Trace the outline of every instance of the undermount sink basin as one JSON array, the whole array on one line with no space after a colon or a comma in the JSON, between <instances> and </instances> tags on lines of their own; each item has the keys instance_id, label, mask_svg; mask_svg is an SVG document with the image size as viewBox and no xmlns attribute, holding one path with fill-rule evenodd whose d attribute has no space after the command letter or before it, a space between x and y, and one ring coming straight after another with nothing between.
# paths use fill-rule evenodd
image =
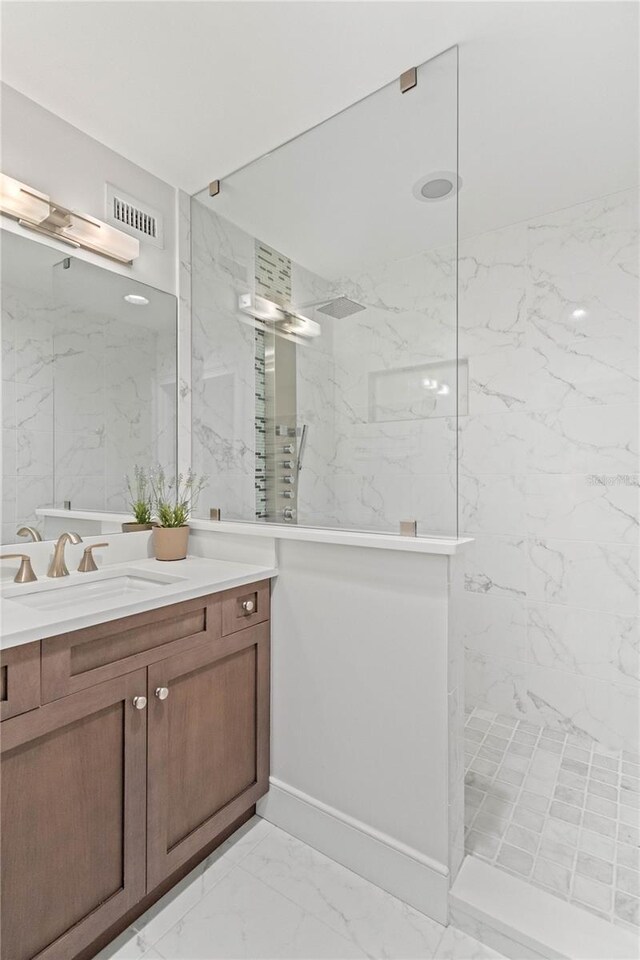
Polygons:
<instances>
[{"instance_id":1,"label":"undermount sink basin","mask_svg":"<svg viewBox=\"0 0 640 960\"><path fill-rule=\"evenodd\" d=\"M13 588L2 592L5 598L35 609L48 610L68 608L75 603L84 603L96 600L123 600L146 594L152 595L168 584L184 581L184 577L148 571L129 571L108 572L92 575L90 579L80 581L74 577L56 581L52 583L36 584L28 588Z\"/></svg>"}]
</instances>

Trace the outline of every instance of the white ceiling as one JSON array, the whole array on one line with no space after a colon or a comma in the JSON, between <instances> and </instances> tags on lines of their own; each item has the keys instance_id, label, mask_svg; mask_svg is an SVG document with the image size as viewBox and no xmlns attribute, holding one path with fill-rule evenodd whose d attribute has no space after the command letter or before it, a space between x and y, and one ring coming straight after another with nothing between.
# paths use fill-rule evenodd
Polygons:
<instances>
[{"instance_id":1,"label":"white ceiling","mask_svg":"<svg viewBox=\"0 0 640 960\"><path fill-rule=\"evenodd\" d=\"M433 172L448 172L455 183L457 158L456 115L456 51L451 49L418 68L416 88L402 96L397 80L322 124L224 179L219 195L211 198L206 188L198 197L206 206L324 278L340 280L386 262L404 259L432 248L453 247L456 235L456 205L453 196L431 204L416 199L411 188Z\"/></svg>"},{"instance_id":2,"label":"white ceiling","mask_svg":"<svg viewBox=\"0 0 640 960\"><path fill-rule=\"evenodd\" d=\"M460 198L461 233L468 236L638 183L638 5L626 2L274 2L153 2L64 2L6 2L2 3L2 72L5 82L163 179L192 193L229 173L385 84L407 67L425 61L455 43L460 45L460 171L465 185Z\"/></svg>"}]
</instances>

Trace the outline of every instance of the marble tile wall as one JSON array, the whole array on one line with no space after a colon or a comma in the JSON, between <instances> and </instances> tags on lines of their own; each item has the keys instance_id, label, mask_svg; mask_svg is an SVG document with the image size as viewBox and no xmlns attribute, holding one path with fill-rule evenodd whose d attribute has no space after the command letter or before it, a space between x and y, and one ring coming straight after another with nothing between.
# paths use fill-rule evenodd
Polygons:
<instances>
[{"instance_id":1,"label":"marble tile wall","mask_svg":"<svg viewBox=\"0 0 640 960\"><path fill-rule=\"evenodd\" d=\"M432 415L376 422L369 411L372 376L382 371L406 369L412 377L422 366L456 359L456 268L454 251L429 251L414 257L383 264L367 273L352 278L335 287L367 309L334 323L336 453L334 460L334 479L336 510L344 526L397 531L401 519L417 519L420 535L456 535L455 463L457 442L455 416Z\"/></svg>"},{"instance_id":2,"label":"marble tile wall","mask_svg":"<svg viewBox=\"0 0 640 960\"><path fill-rule=\"evenodd\" d=\"M175 333L156 334L146 326L134 326L117 318L58 303L50 296L4 284L2 312L3 361L3 542L14 542L18 524L39 525L36 508L71 501L72 507L124 511L127 501L124 477L137 463L149 466L160 458L170 469L175 462Z\"/></svg>"},{"instance_id":3,"label":"marble tile wall","mask_svg":"<svg viewBox=\"0 0 640 960\"><path fill-rule=\"evenodd\" d=\"M51 320L51 305L45 293L26 296L21 290L4 282L2 294L2 405L3 434L2 455L3 494L2 513L2 543L15 542L17 525L27 522L31 525L36 522L35 507L53 502L54 466L53 435L53 362L54 351Z\"/></svg>"},{"instance_id":4,"label":"marble tile wall","mask_svg":"<svg viewBox=\"0 0 640 960\"><path fill-rule=\"evenodd\" d=\"M460 531L476 540L463 556L452 585L466 649L466 703L596 741L609 749L638 750L639 725L638 537L639 503L638 416L638 194L629 190L460 243L460 355L469 361L469 413L460 418Z\"/></svg>"},{"instance_id":5,"label":"marble tile wall","mask_svg":"<svg viewBox=\"0 0 640 960\"><path fill-rule=\"evenodd\" d=\"M321 324L321 335L296 348L297 365L296 384L299 425L306 424L307 432L298 486L298 522L314 526L344 526L337 509L334 485L336 441L334 329L337 322L328 316L320 314L303 305L331 299L333 287L330 282L294 262L292 266L292 296L304 315L309 314Z\"/></svg>"},{"instance_id":6,"label":"marble tile wall","mask_svg":"<svg viewBox=\"0 0 640 960\"><path fill-rule=\"evenodd\" d=\"M194 199L191 204L192 292L192 457L194 470L209 477L196 512L200 516L208 517L210 507L220 508L224 519L249 520L255 518L255 405L254 328L250 321L243 322L237 308L238 295L253 291L255 280L255 242L253 238Z\"/></svg>"},{"instance_id":7,"label":"marble tile wall","mask_svg":"<svg viewBox=\"0 0 640 960\"><path fill-rule=\"evenodd\" d=\"M191 407L192 361L191 298L192 289L191 274L191 196L183 191L178 189L177 196L178 311L177 345L178 385L177 451L179 472L185 473L192 464L192 411Z\"/></svg>"},{"instance_id":8,"label":"marble tile wall","mask_svg":"<svg viewBox=\"0 0 640 960\"><path fill-rule=\"evenodd\" d=\"M192 287L193 369L192 388L194 469L209 476L197 513L207 517L210 506L220 507L224 518L250 520L256 517L255 471L255 423L256 401L254 329L248 319L246 323L236 307L239 294L253 291L256 280L255 239L196 200L192 201ZM332 475L334 450L332 320L323 317L321 337L297 347L297 387L298 421L309 426L299 484L298 515L299 523L339 526L333 505ZM297 307L330 297L331 284L298 264L291 263L291 300Z\"/></svg>"},{"instance_id":9,"label":"marble tile wall","mask_svg":"<svg viewBox=\"0 0 640 960\"><path fill-rule=\"evenodd\" d=\"M323 321L323 336L299 357L298 388L301 416L312 425L300 486L300 522L395 530L399 519L417 518L421 534L456 532L455 449L459 445L459 530L475 539L454 571L455 618L466 646L466 702L594 740L611 749L638 750L638 358L637 193L630 190L461 242L459 266L459 356L468 363L468 407L461 411L457 438L455 418L445 416L371 423L369 416L369 374L436 362L455 357L455 264L451 252L437 251L387 265L343 283L329 283L294 266L294 300L299 304L345 293L367 309L341 320ZM195 466L217 478L212 504L224 503L226 516L253 516L253 347L250 328L238 323L235 298L253 274L253 239L194 204L194 268L203 283L194 283L194 399ZM201 378L205 362L220 381L219 396Z\"/></svg>"}]
</instances>

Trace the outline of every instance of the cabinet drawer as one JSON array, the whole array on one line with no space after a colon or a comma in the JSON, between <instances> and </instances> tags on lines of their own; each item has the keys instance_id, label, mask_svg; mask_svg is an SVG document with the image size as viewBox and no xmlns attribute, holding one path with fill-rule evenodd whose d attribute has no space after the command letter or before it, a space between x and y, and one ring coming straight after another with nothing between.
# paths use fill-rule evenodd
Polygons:
<instances>
[{"instance_id":1,"label":"cabinet drawer","mask_svg":"<svg viewBox=\"0 0 640 960\"><path fill-rule=\"evenodd\" d=\"M0 651L0 691L1 719L4 720L38 707L41 701L40 666L40 641L30 643Z\"/></svg>"},{"instance_id":2,"label":"cabinet drawer","mask_svg":"<svg viewBox=\"0 0 640 960\"><path fill-rule=\"evenodd\" d=\"M229 634L268 620L270 608L270 582L266 580L258 583L239 587L226 592L223 596L222 609L222 632L225 636Z\"/></svg>"},{"instance_id":3,"label":"cabinet drawer","mask_svg":"<svg viewBox=\"0 0 640 960\"><path fill-rule=\"evenodd\" d=\"M42 702L51 701L140 668L204 642L214 640L221 636L221 594L213 595L180 603L43 640L42 645Z\"/></svg>"}]
</instances>

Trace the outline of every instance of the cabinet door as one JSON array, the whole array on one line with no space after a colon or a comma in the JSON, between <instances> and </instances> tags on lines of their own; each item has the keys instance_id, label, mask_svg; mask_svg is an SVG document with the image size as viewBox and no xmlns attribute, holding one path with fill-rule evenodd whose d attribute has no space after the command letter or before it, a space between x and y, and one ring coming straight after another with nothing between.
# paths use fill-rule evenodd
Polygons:
<instances>
[{"instance_id":1,"label":"cabinet door","mask_svg":"<svg viewBox=\"0 0 640 960\"><path fill-rule=\"evenodd\" d=\"M268 789L269 755L269 624L263 623L188 652L167 659L149 667L148 791L147 826L147 883L150 890L256 802Z\"/></svg>"},{"instance_id":2,"label":"cabinet door","mask_svg":"<svg viewBox=\"0 0 640 960\"><path fill-rule=\"evenodd\" d=\"M145 893L146 737L147 711L134 708L133 697L146 694L146 670L139 670L2 723L1 843L2 849L2 959L9 960L68 960L126 912Z\"/></svg>"}]
</instances>

